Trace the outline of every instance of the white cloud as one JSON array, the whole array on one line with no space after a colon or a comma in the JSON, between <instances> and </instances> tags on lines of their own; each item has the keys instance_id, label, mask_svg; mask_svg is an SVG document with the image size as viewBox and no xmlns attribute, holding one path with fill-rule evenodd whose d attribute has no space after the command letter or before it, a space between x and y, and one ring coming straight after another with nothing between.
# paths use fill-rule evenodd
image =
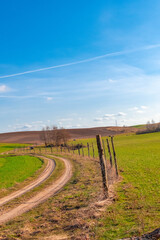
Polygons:
<instances>
[{"instance_id":1,"label":"white cloud","mask_svg":"<svg viewBox=\"0 0 160 240\"><path fill-rule=\"evenodd\" d=\"M94 121L99 122L103 121L103 118L95 118Z\"/></svg>"},{"instance_id":2,"label":"white cloud","mask_svg":"<svg viewBox=\"0 0 160 240\"><path fill-rule=\"evenodd\" d=\"M141 110L137 110L136 112L141 114L145 112Z\"/></svg>"},{"instance_id":3,"label":"white cloud","mask_svg":"<svg viewBox=\"0 0 160 240\"><path fill-rule=\"evenodd\" d=\"M0 85L0 93L4 93L9 91L9 88L5 85Z\"/></svg>"},{"instance_id":4,"label":"white cloud","mask_svg":"<svg viewBox=\"0 0 160 240\"><path fill-rule=\"evenodd\" d=\"M111 83L114 83L118 81L111 79L107 80Z\"/></svg>"},{"instance_id":5,"label":"white cloud","mask_svg":"<svg viewBox=\"0 0 160 240\"><path fill-rule=\"evenodd\" d=\"M13 130L15 131L27 131L40 130L44 127L47 126L42 122L44 121L35 121L35 122L20 124L19 123L12 127L11 124L9 128L15 129Z\"/></svg>"},{"instance_id":6,"label":"white cloud","mask_svg":"<svg viewBox=\"0 0 160 240\"><path fill-rule=\"evenodd\" d=\"M144 106L130 108L129 110L131 111L135 111L137 113L144 113L147 108L148 110L148 106L146 106L142 105Z\"/></svg>"},{"instance_id":7,"label":"white cloud","mask_svg":"<svg viewBox=\"0 0 160 240\"><path fill-rule=\"evenodd\" d=\"M113 121L114 120L115 121L117 117L118 117L122 118L126 116L126 113L122 112L117 112L119 113L111 114L106 114L102 117L98 117L92 120L94 121L103 123L105 121L109 121L109 120Z\"/></svg>"},{"instance_id":8,"label":"white cloud","mask_svg":"<svg viewBox=\"0 0 160 240\"><path fill-rule=\"evenodd\" d=\"M53 99L53 97L46 97L47 102L48 101L52 101Z\"/></svg>"},{"instance_id":9,"label":"white cloud","mask_svg":"<svg viewBox=\"0 0 160 240\"><path fill-rule=\"evenodd\" d=\"M137 111L138 109L138 107L134 107L129 109L131 111Z\"/></svg>"},{"instance_id":10,"label":"white cloud","mask_svg":"<svg viewBox=\"0 0 160 240\"><path fill-rule=\"evenodd\" d=\"M126 116L126 113L122 112L120 112L115 116L120 116L118 117L122 116Z\"/></svg>"},{"instance_id":11,"label":"white cloud","mask_svg":"<svg viewBox=\"0 0 160 240\"><path fill-rule=\"evenodd\" d=\"M141 106L141 109L147 109L149 107L147 106Z\"/></svg>"},{"instance_id":12,"label":"white cloud","mask_svg":"<svg viewBox=\"0 0 160 240\"><path fill-rule=\"evenodd\" d=\"M72 128L81 128L83 126L80 124L75 124L77 125L73 125Z\"/></svg>"},{"instance_id":13,"label":"white cloud","mask_svg":"<svg viewBox=\"0 0 160 240\"><path fill-rule=\"evenodd\" d=\"M62 118L64 119L60 119L60 122L72 121L74 119L70 118Z\"/></svg>"},{"instance_id":14,"label":"white cloud","mask_svg":"<svg viewBox=\"0 0 160 240\"><path fill-rule=\"evenodd\" d=\"M105 114L103 118L106 119L107 118L112 119L116 117L119 117L126 116L126 113L122 112L119 112L115 114Z\"/></svg>"},{"instance_id":15,"label":"white cloud","mask_svg":"<svg viewBox=\"0 0 160 240\"><path fill-rule=\"evenodd\" d=\"M110 118L115 116L115 114L106 114L105 113L104 118Z\"/></svg>"}]
</instances>

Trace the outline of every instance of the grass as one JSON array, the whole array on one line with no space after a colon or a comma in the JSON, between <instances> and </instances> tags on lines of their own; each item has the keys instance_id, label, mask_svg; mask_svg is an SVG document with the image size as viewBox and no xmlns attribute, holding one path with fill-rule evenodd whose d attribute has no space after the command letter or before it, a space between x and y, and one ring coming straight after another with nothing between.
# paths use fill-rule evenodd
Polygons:
<instances>
[{"instance_id":1,"label":"grass","mask_svg":"<svg viewBox=\"0 0 160 240\"><path fill-rule=\"evenodd\" d=\"M101 177L99 169L99 163L92 159L68 155L74 166L74 176L70 182L56 197L52 198L32 211L20 217L13 223L1 229L3 233L13 232L16 240L17 234L21 234L20 237L28 239L34 236L37 238L43 235L51 235L65 232L70 235L79 236L83 239L83 234L89 234L90 239L104 240L105 239L110 240L119 239L124 237L139 236L145 233L153 230L159 227L160 217L160 202L159 198L160 192L160 133L153 133L142 135L119 135L114 138L116 152L120 174L122 177L122 181L116 185L116 195L115 200L111 206L106 208L99 218L94 215L94 209L90 209L90 204L98 200L101 192ZM96 145L96 139L83 139L72 142L76 144L81 142L86 146L87 141ZM95 156L99 155L95 146ZM21 220L21 225L18 227L19 219ZM86 156L87 154L87 148L84 149ZM27 226L28 232L24 231Z\"/></svg>"},{"instance_id":2,"label":"grass","mask_svg":"<svg viewBox=\"0 0 160 240\"><path fill-rule=\"evenodd\" d=\"M160 168L160 133L150 133L152 134L138 135L131 134L129 135L120 135L115 137L114 140L120 173L123 179L116 189L117 192L116 201L111 207L107 208L103 216L93 230L95 233L94 239L98 239L103 240L103 239L112 240L119 238L128 237L135 235L139 236L146 232L151 231L159 227L160 217L160 202L159 198L160 192L160 176L159 172ZM90 145L93 143L95 150L95 155L98 156L95 139L81 139L70 143L75 145L78 143L82 143L87 146L87 141ZM87 154L87 147L83 150L86 156ZM75 153L78 154L77 150ZM92 148L91 153L92 155Z\"/></svg>"},{"instance_id":3,"label":"grass","mask_svg":"<svg viewBox=\"0 0 160 240\"><path fill-rule=\"evenodd\" d=\"M142 129L146 127L146 124L142 124L140 125L136 125L130 126L136 128L141 128L139 129L143 128Z\"/></svg>"},{"instance_id":4,"label":"grass","mask_svg":"<svg viewBox=\"0 0 160 240\"><path fill-rule=\"evenodd\" d=\"M49 204L51 200L47 201L31 211L22 215L22 216L17 217L14 221L10 221L7 225L0 226L0 237L4 236L8 239L27 239L29 238L25 238L26 233L30 235L31 236L34 236L35 226L35 220L40 220L42 215L44 217L48 217L48 216L46 212L44 212L44 205L50 209L50 204ZM5 205L5 211L7 208L7 211L12 208L15 207L21 203L26 201L35 195L43 189L47 187L52 184L53 181L55 181L63 174L64 170L64 162L54 157L52 158L55 160L56 166L55 170L54 170L49 179L48 179L40 185L37 187L18 198L12 201ZM28 232L27 226L30 225L30 227L28 227L34 231L32 232L29 230ZM24 231L23 229L21 233L18 231L24 227L25 229ZM51 156L45 156L51 158L53 157ZM37 226L38 230L39 226ZM32 237L30 238L33 239Z\"/></svg>"},{"instance_id":5,"label":"grass","mask_svg":"<svg viewBox=\"0 0 160 240\"><path fill-rule=\"evenodd\" d=\"M7 143L0 143L0 153L7 152L13 150L15 148L20 148L28 145L26 144L21 144Z\"/></svg>"},{"instance_id":6,"label":"grass","mask_svg":"<svg viewBox=\"0 0 160 240\"><path fill-rule=\"evenodd\" d=\"M112 239L141 235L146 232L151 231L159 227L160 217L160 202L159 198L160 190L160 176L159 172L160 168L160 133L155 133L153 134L148 134L139 136L135 135L127 136L118 136L115 138L115 142L118 159L119 169L120 169L123 180L117 188L117 197L115 203L107 209L103 217L99 220L99 224L95 231L97 239Z\"/></svg>"},{"instance_id":7,"label":"grass","mask_svg":"<svg viewBox=\"0 0 160 240\"><path fill-rule=\"evenodd\" d=\"M0 158L0 189L6 189L12 187L16 184L22 182L26 179L34 174L42 165L42 161L38 158L31 156L3 156L1 157Z\"/></svg>"},{"instance_id":8,"label":"grass","mask_svg":"<svg viewBox=\"0 0 160 240\"><path fill-rule=\"evenodd\" d=\"M2 212L7 210L8 211L14 207L15 207L24 202L28 200L32 197L33 197L39 192L43 189L47 187L52 184L52 182L58 179L63 173L64 169L64 165L63 161L62 161L58 159L54 158L54 160L56 164L56 166L53 172L48 179L43 182L43 183L36 187L31 190L18 198L15 199L9 202L2 207L1 212L2 214ZM45 156L51 158L53 157L47 156ZM35 177L38 177L37 174L36 175ZM39 175L42 171L38 174ZM39 171L35 172L37 173ZM43 169L44 171L44 168ZM26 186L26 183L25 184Z\"/></svg>"}]
</instances>

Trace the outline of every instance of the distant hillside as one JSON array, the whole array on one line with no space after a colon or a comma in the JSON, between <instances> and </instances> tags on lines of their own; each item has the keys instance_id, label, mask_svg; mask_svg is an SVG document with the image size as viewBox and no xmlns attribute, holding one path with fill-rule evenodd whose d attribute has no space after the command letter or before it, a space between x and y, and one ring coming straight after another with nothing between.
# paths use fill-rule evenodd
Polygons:
<instances>
[{"instance_id":1,"label":"distant hillside","mask_svg":"<svg viewBox=\"0 0 160 240\"><path fill-rule=\"evenodd\" d=\"M103 136L116 135L118 134L136 132L137 130L136 128L132 127L97 127L96 128L92 128L72 129L68 129L72 139L85 138L95 137L97 134L101 134ZM40 137L41 131L28 131L24 132L18 132L4 133L0 134L0 142L3 143L35 143L39 144L43 142L41 141Z\"/></svg>"}]
</instances>

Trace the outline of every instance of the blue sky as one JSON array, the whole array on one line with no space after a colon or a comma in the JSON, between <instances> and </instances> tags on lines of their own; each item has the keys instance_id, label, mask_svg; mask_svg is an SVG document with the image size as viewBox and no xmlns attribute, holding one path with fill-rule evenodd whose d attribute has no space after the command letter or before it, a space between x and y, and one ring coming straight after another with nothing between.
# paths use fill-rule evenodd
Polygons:
<instances>
[{"instance_id":1,"label":"blue sky","mask_svg":"<svg viewBox=\"0 0 160 240\"><path fill-rule=\"evenodd\" d=\"M117 124L121 126L145 123L149 120L160 121L160 14L160 0L140 0L76 1L52 0L23 0L6 0L0 2L0 120L0 132L5 132L27 130L38 130L47 125L55 125L69 128L103 126L108 126ZM38 71L52 66L59 67Z\"/></svg>"}]
</instances>

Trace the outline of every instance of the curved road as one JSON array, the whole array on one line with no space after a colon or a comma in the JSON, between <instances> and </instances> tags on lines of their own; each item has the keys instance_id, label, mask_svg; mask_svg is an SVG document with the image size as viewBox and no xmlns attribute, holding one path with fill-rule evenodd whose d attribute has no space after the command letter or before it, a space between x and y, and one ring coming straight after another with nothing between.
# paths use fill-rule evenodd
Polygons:
<instances>
[{"instance_id":1,"label":"curved road","mask_svg":"<svg viewBox=\"0 0 160 240\"><path fill-rule=\"evenodd\" d=\"M49 186L45 189L44 189L35 196L31 198L31 199L24 203L23 203L0 216L0 224L2 224L24 213L30 210L46 200L50 197L54 195L61 190L61 189L70 179L72 175L72 166L70 162L66 159L65 158L55 157L63 161L65 165L65 171L63 175Z\"/></svg>"},{"instance_id":2,"label":"curved road","mask_svg":"<svg viewBox=\"0 0 160 240\"><path fill-rule=\"evenodd\" d=\"M11 194L0 199L0 206L1 206L14 199L22 195L36 187L46 180L51 174L54 171L55 167L55 161L51 159L50 159L42 156L39 158L46 159L48 162L46 168L44 170L37 179L32 182L28 185L21 189L12 193Z\"/></svg>"}]
</instances>

